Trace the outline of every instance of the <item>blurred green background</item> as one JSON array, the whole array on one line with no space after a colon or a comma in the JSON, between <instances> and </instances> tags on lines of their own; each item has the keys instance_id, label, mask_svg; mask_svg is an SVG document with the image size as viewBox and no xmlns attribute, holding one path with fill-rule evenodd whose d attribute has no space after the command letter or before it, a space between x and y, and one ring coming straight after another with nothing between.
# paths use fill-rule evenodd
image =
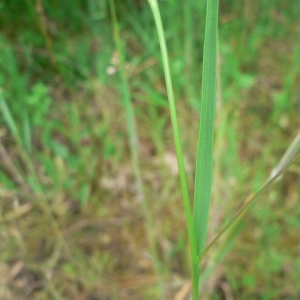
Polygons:
<instances>
[{"instance_id":1,"label":"blurred green background","mask_svg":"<svg viewBox=\"0 0 300 300\"><path fill-rule=\"evenodd\" d=\"M160 299L158 284L146 235L145 222L139 201L129 151L126 119L119 70L119 57L113 38L114 34L108 2L104 0L72 1L42 0L0 1L0 212L0 299ZM219 28L218 102L216 122L214 181L209 241L213 238L249 197L261 187L299 130L300 94L300 2L282 0L220 1ZM131 92L138 133L142 174L155 223L154 228L162 271L166 299L184 300L188 293L190 276L187 237L165 86L157 35L151 11L146 0L115 0L126 65L126 72ZM238 237L230 242L230 249L224 259L206 278L203 298L212 299L299 299L300 254L299 233L300 220L299 189L299 166L293 166L273 189L265 194L241 224ZM166 34L188 175L192 193L198 130L206 1L189 0L185 1L160 0L160 7Z\"/></svg>"}]
</instances>

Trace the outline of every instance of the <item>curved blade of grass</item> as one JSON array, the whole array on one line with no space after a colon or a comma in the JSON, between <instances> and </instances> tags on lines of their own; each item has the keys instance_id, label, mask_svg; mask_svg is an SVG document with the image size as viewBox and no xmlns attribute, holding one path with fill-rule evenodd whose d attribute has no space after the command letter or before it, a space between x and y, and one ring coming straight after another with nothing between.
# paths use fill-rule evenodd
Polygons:
<instances>
[{"instance_id":1,"label":"curved blade of grass","mask_svg":"<svg viewBox=\"0 0 300 300\"><path fill-rule=\"evenodd\" d=\"M218 248L214 251L210 257L209 262L210 266L209 271L205 273L209 273L218 262L225 256L223 252L227 253L232 246L234 238L238 235L243 219L244 214L248 211L244 210L237 219L226 232L226 237L221 240ZM277 166L273 170L267 182L282 169L295 158L300 151L300 131L290 145L287 150L282 157ZM276 179L272 182L268 188L277 181L284 175L280 173ZM251 195L249 195L244 203L248 203L251 199ZM200 281L200 288L201 286L201 279L204 280L206 274L202 274Z\"/></svg>"},{"instance_id":2,"label":"curved blade of grass","mask_svg":"<svg viewBox=\"0 0 300 300\"><path fill-rule=\"evenodd\" d=\"M218 234L214 239L206 248L202 253L199 258L199 264L201 263L202 259L204 256L230 228L238 221L238 219L252 207L263 193L268 190L271 185L292 165L300 158L300 154L299 154L292 160L274 176L250 199L238 212L229 222Z\"/></svg>"},{"instance_id":3,"label":"curved blade of grass","mask_svg":"<svg viewBox=\"0 0 300 300\"><path fill-rule=\"evenodd\" d=\"M190 205L187 181L184 162L180 135L178 122L174 95L167 50L164 32L158 4L156 0L148 0L149 3L152 10L157 30L160 45L167 90L172 125L179 172L180 179L181 185L181 189L183 196L184 206L187 224L191 255L192 262L193 276L193 299L198 299L198 286L199 270L198 266L195 239L191 209Z\"/></svg>"},{"instance_id":4,"label":"curved blade of grass","mask_svg":"<svg viewBox=\"0 0 300 300\"><path fill-rule=\"evenodd\" d=\"M203 69L202 90L202 94L200 118L200 125L195 176L194 199L194 229L196 236L197 254L200 255L203 251L205 247L208 223L209 210L212 186L212 170L213 148L214 122L215 118L216 96L217 68L217 36L218 12L219 0L207 0L207 7L204 48Z\"/></svg>"}]
</instances>

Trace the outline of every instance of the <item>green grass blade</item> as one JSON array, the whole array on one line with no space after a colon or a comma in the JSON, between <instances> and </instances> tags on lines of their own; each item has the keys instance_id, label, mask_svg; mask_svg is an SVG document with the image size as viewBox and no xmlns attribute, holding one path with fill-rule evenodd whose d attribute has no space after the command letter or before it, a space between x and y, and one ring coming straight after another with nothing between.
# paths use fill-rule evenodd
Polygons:
<instances>
[{"instance_id":1,"label":"green grass blade","mask_svg":"<svg viewBox=\"0 0 300 300\"><path fill-rule=\"evenodd\" d=\"M184 205L188 231L188 234L190 246L193 270L193 299L198 299L198 285L199 271L198 267L195 239L192 216L189 198L188 187L183 156L179 127L177 117L176 107L174 94L171 76L170 71L169 62L165 38L163 26L161 18L158 4L156 0L148 0L153 13L154 18L157 29L163 63L163 67L165 75L166 84L172 125L178 166Z\"/></svg>"},{"instance_id":2,"label":"green grass blade","mask_svg":"<svg viewBox=\"0 0 300 300\"><path fill-rule=\"evenodd\" d=\"M217 67L217 38L218 10L219 0L208 0L207 5L207 9L204 46L203 72L202 87L202 94L200 118L200 125L195 178L194 203L194 230L196 235L197 253L199 255L204 251L208 225L209 210L212 186L212 170L213 148L214 122L215 117L216 97Z\"/></svg>"},{"instance_id":3,"label":"green grass blade","mask_svg":"<svg viewBox=\"0 0 300 300\"><path fill-rule=\"evenodd\" d=\"M20 142L21 142L21 137L18 129L11 113L3 95L2 91L0 91L0 106L4 120L5 121L13 136Z\"/></svg>"},{"instance_id":4,"label":"green grass blade","mask_svg":"<svg viewBox=\"0 0 300 300\"><path fill-rule=\"evenodd\" d=\"M214 239L206 248L201 254L199 258L199 263L201 263L201 261L204 256L218 241L231 227L235 225L239 218L251 208L257 201L262 194L269 189L274 182L289 168L299 159L300 159L300 154L299 154L292 160L274 176L254 195L238 212L229 222L218 234Z\"/></svg>"}]
</instances>

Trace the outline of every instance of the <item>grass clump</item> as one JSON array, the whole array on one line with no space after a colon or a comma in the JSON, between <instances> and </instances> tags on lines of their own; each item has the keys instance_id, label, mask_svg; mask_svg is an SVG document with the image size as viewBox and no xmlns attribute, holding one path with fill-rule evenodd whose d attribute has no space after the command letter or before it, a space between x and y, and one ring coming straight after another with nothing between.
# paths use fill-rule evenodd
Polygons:
<instances>
[{"instance_id":1,"label":"grass clump","mask_svg":"<svg viewBox=\"0 0 300 300\"><path fill-rule=\"evenodd\" d=\"M288 151L289 161L284 157L276 170L277 174L269 181L262 188L236 215L219 233L209 246L205 249L208 226L211 195L212 190L213 150L214 125L216 104L217 74L217 58L218 18L219 0L208 1L207 6L203 61L202 92L200 118L200 122L194 191L193 220L191 217L191 211L182 149L173 89L170 70L168 54L165 40L164 31L160 15L159 6L157 0L148 0L153 13L159 38L166 83L176 151L180 178L185 210L189 240L191 250L192 270L192 299L198 299L199 295L199 272L197 260L201 263L203 257L218 240L225 233L234 226L238 226L238 220L250 207L257 200L261 194L271 186L273 182L293 164L298 158L295 154L299 152L297 140L291 146L292 150Z\"/></svg>"}]
</instances>

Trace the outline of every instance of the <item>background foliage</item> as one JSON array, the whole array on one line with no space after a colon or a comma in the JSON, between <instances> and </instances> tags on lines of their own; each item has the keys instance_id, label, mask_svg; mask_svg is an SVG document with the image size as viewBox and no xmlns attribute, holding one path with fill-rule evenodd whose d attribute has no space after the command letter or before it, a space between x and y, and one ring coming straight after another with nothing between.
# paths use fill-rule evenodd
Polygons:
<instances>
[{"instance_id":1,"label":"background foliage","mask_svg":"<svg viewBox=\"0 0 300 300\"><path fill-rule=\"evenodd\" d=\"M153 263L145 233L145 224L131 167L124 108L121 99L122 87L119 81L119 60L113 40L113 34L108 5L105 0L73 1L34 0L18 1L0 1L0 85L1 89L0 140L0 196L1 202L0 299L40 299L157 299L159 294ZM299 20L300 3L296 1L270 0L232 1L220 1L219 40L219 79L214 172L213 209L215 217L211 219L210 240L251 194L259 189L299 130L300 59ZM137 123L142 174L155 223L154 233L163 269L166 299L184 299L182 295L189 282L187 239L169 116L158 42L151 12L147 1L115 0L126 61L126 67ZM300 271L299 248L299 166L294 166L276 186L262 198L240 226L240 235L230 243L231 250L205 281L211 299L298 299L300 295L298 280ZM182 1L160 0L170 57L189 181L193 181L199 116L205 12L205 1ZM12 123L19 133L13 134Z\"/></svg>"}]
</instances>

